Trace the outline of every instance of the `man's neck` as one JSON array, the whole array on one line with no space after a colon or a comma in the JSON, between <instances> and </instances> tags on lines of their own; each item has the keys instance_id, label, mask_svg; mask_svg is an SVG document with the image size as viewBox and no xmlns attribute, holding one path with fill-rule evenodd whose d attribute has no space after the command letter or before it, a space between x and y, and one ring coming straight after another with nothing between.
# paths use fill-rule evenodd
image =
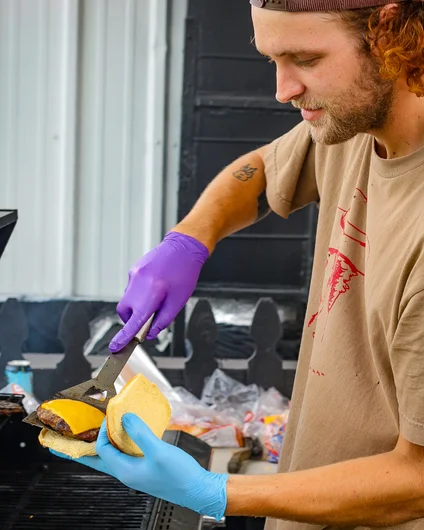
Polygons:
<instances>
[{"instance_id":1,"label":"man's neck","mask_svg":"<svg viewBox=\"0 0 424 530\"><path fill-rule=\"evenodd\" d=\"M424 145L424 98L418 97L407 89L407 87L399 87L394 104L391 118L386 127L374 133L376 141L376 152L382 158L390 159L406 156L414 152Z\"/></svg>"}]
</instances>

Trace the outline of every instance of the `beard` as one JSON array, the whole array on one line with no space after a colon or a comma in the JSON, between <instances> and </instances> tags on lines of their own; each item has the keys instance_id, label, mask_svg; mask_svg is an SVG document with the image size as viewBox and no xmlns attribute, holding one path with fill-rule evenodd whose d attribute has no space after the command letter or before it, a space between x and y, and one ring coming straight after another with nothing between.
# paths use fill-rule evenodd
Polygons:
<instances>
[{"instance_id":1,"label":"beard","mask_svg":"<svg viewBox=\"0 0 424 530\"><path fill-rule=\"evenodd\" d=\"M320 102L312 99L301 99L291 102L295 107L310 109L324 109L324 115L310 123L310 136L314 142L329 145L333 145L345 142L360 133L367 133L381 129L390 122L394 102L395 88L395 82L391 80L385 80L381 78L378 64L371 57L362 57L360 64L360 72L350 88L325 101Z\"/></svg>"}]
</instances>

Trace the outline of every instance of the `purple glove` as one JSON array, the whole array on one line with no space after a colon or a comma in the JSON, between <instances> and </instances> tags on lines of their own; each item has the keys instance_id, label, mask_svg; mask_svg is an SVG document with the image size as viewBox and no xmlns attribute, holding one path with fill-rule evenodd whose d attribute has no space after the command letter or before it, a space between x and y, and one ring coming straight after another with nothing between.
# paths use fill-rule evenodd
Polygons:
<instances>
[{"instance_id":1,"label":"purple glove","mask_svg":"<svg viewBox=\"0 0 424 530\"><path fill-rule=\"evenodd\" d=\"M163 241L144 256L130 269L127 287L123 296L117 307L117 311L125 325L110 342L109 349L114 353L119 351L131 341L144 325L153 313L156 314L146 338L152 341L164 329L170 325L192 294L197 283L200 272L209 255L208 248L192 237L175 232L170 232L165 237Z\"/></svg>"}]
</instances>

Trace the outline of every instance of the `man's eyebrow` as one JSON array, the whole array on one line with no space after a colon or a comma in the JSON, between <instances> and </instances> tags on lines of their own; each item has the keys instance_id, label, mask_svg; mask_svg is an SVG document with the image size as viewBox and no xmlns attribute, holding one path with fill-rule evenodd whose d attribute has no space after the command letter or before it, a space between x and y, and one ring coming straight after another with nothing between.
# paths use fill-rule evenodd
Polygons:
<instances>
[{"instance_id":1,"label":"man's eyebrow","mask_svg":"<svg viewBox=\"0 0 424 530\"><path fill-rule=\"evenodd\" d=\"M279 52L271 54L274 57L295 56L309 56L322 55L322 50L314 49L294 48L286 50ZM266 57L270 57L269 55L264 53L260 50L256 48L258 52L262 55Z\"/></svg>"}]
</instances>

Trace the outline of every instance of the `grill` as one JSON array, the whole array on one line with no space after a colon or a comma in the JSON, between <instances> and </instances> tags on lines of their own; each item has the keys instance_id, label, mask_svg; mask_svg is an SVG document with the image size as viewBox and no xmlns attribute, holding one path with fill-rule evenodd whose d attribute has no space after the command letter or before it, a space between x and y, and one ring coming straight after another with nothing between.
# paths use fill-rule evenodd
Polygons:
<instances>
[{"instance_id":1,"label":"grill","mask_svg":"<svg viewBox=\"0 0 424 530\"><path fill-rule=\"evenodd\" d=\"M129 489L114 478L96 472L75 463L54 457L50 452L40 447L37 439L39 430L23 422L24 413L0 418L0 530L7 530L108 530L198 530L202 525L202 517L192 511ZM178 431L167 431L163 437L166 441L181 448L189 453L205 468L210 468L211 448L203 442L185 433ZM22 396L0 395L0 399L6 399L18 403L22 403Z\"/></svg>"}]
</instances>

